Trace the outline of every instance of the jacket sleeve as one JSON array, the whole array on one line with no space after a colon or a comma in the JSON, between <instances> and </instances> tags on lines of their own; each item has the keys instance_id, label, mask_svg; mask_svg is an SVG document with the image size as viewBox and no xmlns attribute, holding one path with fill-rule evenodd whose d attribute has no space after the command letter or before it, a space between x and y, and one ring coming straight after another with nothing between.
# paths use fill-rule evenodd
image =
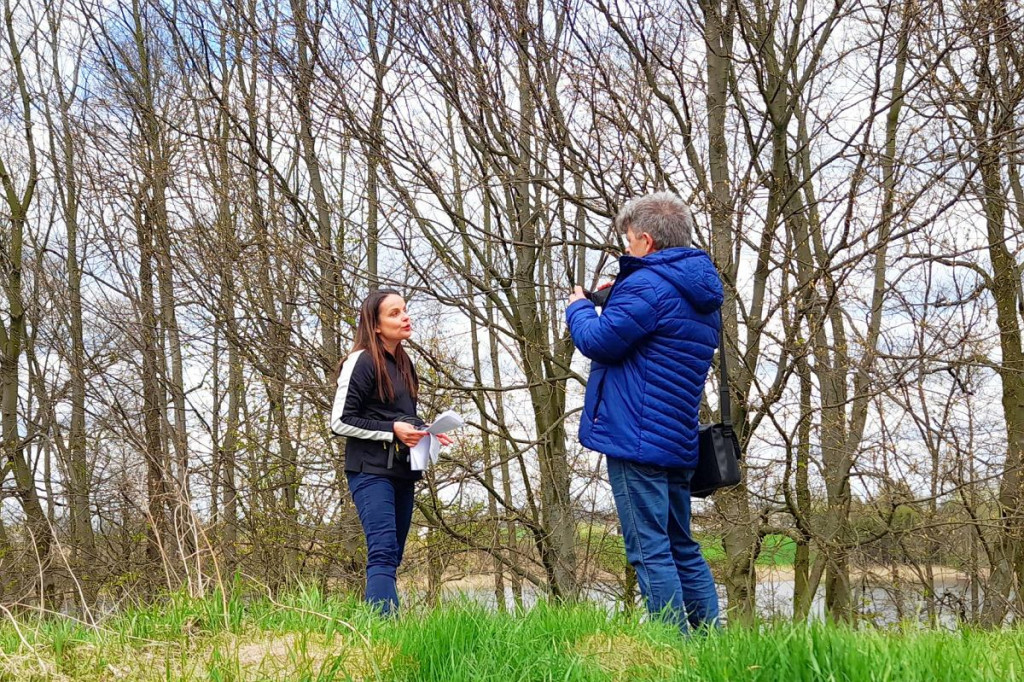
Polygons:
<instances>
[{"instance_id":1,"label":"jacket sleeve","mask_svg":"<svg viewBox=\"0 0 1024 682\"><path fill-rule=\"evenodd\" d=\"M620 283L600 315L596 313L594 305L588 300L577 301L568 307L566 314L570 333L574 343L584 356L605 364L618 363L630 354L638 343L657 328L658 320L655 291L635 276Z\"/></svg>"},{"instance_id":2,"label":"jacket sleeve","mask_svg":"<svg viewBox=\"0 0 1024 682\"><path fill-rule=\"evenodd\" d=\"M358 351L348 357L343 364L337 383L337 388L332 409L330 426L335 435L359 438L368 440L389 441L394 440L393 422L368 419L360 416L365 403L376 388L373 366L368 357L364 359L365 351Z\"/></svg>"}]
</instances>

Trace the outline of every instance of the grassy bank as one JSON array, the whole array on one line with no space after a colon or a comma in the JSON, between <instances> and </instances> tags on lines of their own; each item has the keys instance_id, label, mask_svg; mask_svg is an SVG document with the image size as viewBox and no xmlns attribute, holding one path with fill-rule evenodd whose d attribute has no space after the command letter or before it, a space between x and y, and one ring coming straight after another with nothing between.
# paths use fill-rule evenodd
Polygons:
<instances>
[{"instance_id":1,"label":"grassy bank","mask_svg":"<svg viewBox=\"0 0 1024 682\"><path fill-rule=\"evenodd\" d=\"M792 566L795 560L796 544L791 538L781 535L768 535L763 539L761 549L756 562L759 566ZM726 556L721 537L698 537L705 558L713 565L725 561Z\"/></svg>"},{"instance_id":2,"label":"grassy bank","mask_svg":"<svg viewBox=\"0 0 1024 682\"><path fill-rule=\"evenodd\" d=\"M770 625L757 630L734 628L715 636L685 641L670 629L627 615L609 617L604 610L587 605L565 608L542 606L520 615L494 614L464 603L405 615L398 620L382 621L355 602L305 590L282 599L191 600L177 595L158 606L128 610L93 628L62 618L7 617L0 627L0 680L366 680L651 680L1024 680L1024 631L942 633L923 631L855 631L831 626Z\"/></svg>"}]
</instances>

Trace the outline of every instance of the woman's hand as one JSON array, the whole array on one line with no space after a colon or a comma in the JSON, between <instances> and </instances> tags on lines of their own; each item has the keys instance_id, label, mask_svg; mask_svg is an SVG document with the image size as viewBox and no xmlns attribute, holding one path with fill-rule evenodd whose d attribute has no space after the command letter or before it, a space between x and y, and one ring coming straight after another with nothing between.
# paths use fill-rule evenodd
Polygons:
<instances>
[{"instance_id":1,"label":"woman's hand","mask_svg":"<svg viewBox=\"0 0 1024 682\"><path fill-rule=\"evenodd\" d=\"M427 432L419 429L413 425L402 421L396 421L393 425L393 430L396 437L405 445L411 448L415 446L423 437L427 435Z\"/></svg>"},{"instance_id":2,"label":"woman's hand","mask_svg":"<svg viewBox=\"0 0 1024 682\"><path fill-rule=\"evenodd\" d=\"M451 437L446 434L437 434L437 438L442 446L447 446L451 445L455 442Z\"/></svg>"},{"instance_id":3,"label":"woman's hand","mask_svg":"<svg viewBox=\"0 0 1024 682\"><path fill-rule=\"evenodd\" d=\"M586 297L581 286L575 286L573 292L570 296L568 300L568 305L571 305L577 301L585 299Z\"/></svg>"}]
</instances>

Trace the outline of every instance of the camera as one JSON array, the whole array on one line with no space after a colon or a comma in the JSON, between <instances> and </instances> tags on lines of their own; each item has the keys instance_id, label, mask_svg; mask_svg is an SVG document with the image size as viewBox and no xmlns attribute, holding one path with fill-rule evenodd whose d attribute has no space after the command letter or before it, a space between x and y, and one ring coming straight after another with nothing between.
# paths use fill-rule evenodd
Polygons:
<instances>
[{"instance_id":1,"label":"camera","mask_svg":"<svg viewBox=\"0 0 1024 682\"><path fill-rule=\"evenodd\" d=\"M613 282L602 286L597 289L592 291L585 289L583 291L584 296L596 306L600 307L604 306L612 290Z\"/></svg>"}]
</instances>

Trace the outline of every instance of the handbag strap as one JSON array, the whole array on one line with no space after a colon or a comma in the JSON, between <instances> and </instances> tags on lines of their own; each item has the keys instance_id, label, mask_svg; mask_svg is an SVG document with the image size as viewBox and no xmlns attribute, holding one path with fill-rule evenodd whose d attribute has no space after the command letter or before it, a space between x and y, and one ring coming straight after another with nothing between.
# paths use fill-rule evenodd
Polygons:
<instances>
[{"instance_id":1,"label":"handbag strap","mask_svg":"<svg viewBox=\"0 0 1024 682\"><path fill-rule=\"evenodd\" d=\"M720 323L718 352L719 356L720 384L720 411L721 421L727 432L732 430L731 406L726 356L724 324Z\"/></svg>"},{"instance_id":2,"label":"handbag strap","mask_svg":"<svg viewBox=\"0 0 1024 682\"><path fill-rule=\"evenodd\" d=\"M738 441L738 435L734 431L731 413L730 391L729 387L725 343L725 326L720 324L719 336L720 400L720 411L722 434L727 440L732 442L737 460L742 459L741 447Z\"/></svg>"}]
</instances>

